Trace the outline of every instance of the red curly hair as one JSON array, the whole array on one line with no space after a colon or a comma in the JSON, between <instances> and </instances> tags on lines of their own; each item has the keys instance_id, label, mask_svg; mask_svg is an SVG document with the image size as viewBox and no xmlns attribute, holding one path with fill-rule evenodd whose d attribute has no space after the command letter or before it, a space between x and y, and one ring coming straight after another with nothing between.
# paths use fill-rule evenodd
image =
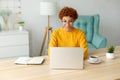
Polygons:
<instances>
[{"instance_id":1,"label":"red curly hair","mask_svg":"<svg viewBox=\"0 0 120 80\"><path fill-rule=\"evenodd\" d=\"M59 18L62 20L63 17L66 16L71 16L69 17L73 18L73 20L76 20L78 17L77 11L74 9L70 7L65 7L61 9L59 13Z\"/></svg>"}]
</instances>

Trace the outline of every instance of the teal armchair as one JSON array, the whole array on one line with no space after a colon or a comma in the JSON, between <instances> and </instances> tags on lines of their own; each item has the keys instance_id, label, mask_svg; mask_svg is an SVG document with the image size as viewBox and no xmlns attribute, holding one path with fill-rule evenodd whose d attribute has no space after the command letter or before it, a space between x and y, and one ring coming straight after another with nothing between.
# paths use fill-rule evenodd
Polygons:
<instances>
[{"instance_id":1,"label":"teal armchair","mask_svg":"<svg viewBox=\"0 0 120 80\"><path fill-rule=\"evenodd\" d=\"M83 30L85 32L88 44L88 50L92 50L100 48L105 48L107 43L107 39L103 36L99 34L99 26L100 16L99 15L96 15L92 16L79 16L77 20L75 21L74 26L76 28Z\"/></svg>"}]
</instances>

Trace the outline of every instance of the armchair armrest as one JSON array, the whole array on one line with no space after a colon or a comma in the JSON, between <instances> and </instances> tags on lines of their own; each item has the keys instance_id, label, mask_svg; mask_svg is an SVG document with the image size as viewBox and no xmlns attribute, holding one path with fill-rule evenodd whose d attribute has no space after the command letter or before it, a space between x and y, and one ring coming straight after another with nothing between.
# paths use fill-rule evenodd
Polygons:
<instances>
[{"instance_id":1,"label":"armchair armrest","mask_svg":"<svg viewBox=\"0 0 120 80\"><path fill-rule=\"evenodd\" d=\"M93 37L92 43L95 47L96 45L96 48L105 48L107 43L107 39L99 34L95 34Z\"/></svg>"}]
</instances>

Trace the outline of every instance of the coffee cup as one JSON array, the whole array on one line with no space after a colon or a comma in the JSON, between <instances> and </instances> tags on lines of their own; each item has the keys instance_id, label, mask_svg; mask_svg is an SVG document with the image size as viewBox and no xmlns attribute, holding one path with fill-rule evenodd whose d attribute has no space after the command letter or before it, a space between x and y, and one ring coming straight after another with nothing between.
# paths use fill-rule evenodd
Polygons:
<instances>
[{"instance_id":1,"label":"coffee cup","mask_svg":"<svg viewBox=\"0 0 120 80\"><path fill-rule=\"evenodd\" d=\"M98 57L99 56L92 55L90 57L89 55L89 60L93 62L97 62L99 60Z\"/></svg>"}]
</instances>

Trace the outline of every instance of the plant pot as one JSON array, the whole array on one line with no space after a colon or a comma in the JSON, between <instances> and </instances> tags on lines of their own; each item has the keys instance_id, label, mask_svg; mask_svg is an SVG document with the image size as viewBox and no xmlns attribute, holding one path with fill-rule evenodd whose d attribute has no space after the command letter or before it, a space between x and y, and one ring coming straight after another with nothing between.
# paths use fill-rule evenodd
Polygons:
<instances>
[{"instance_id":1,"label":"plant pot","mask_svg":"<svg viewBox=\"0 0 120 80\"><path fill-rule=\"evenodd\" d=\"M19 30L22 31L23 30L23 26L19 26Z\"/></svg>"},{"instance_id":2,"label":"plant pot","mask_svg":"<svg viewBox=\"0 0 120 80\"><path fill-rule=\"evenodd\" d=\"M106 57L107 59L111 59L115 58L115 54L113 53L106 53Z\"/></svg>"}]
</instances>

